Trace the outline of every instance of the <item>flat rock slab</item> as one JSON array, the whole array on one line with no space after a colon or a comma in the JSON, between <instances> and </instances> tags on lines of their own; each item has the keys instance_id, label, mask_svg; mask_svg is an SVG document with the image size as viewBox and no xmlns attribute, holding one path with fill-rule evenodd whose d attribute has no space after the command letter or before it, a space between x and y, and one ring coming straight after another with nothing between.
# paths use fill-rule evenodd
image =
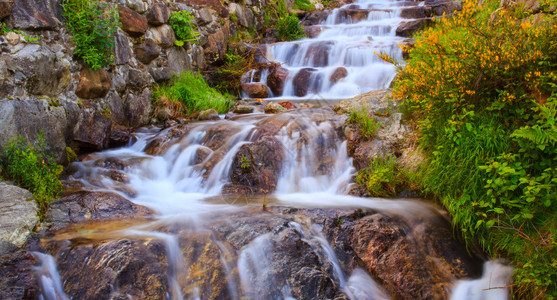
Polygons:
<instances>
[{"instance_id":1,"label":"flat rock slab","mask_svg":"<svg viewBox=\"0 0 557 300\"><path fill-rule=\"evenodd\" d=\"M36 211L36 205L34 201L28 201L34 197L29 191L7 183L0 181L0 241L11 243L18 247L23 245L39 220Z\"/></svg>"}]
</instances>

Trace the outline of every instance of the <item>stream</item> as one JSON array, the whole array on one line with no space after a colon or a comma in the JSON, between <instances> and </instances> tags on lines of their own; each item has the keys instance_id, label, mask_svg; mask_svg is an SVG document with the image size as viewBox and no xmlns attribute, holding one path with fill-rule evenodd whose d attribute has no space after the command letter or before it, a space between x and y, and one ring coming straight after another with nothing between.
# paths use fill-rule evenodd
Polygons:
<instances>
[{"instance_id":1,"label":"stream","mask_svg":"<svg viewBox=\"0 0 557 300\"><path fill-rule=\"evenodd\" d=\"M508 299L507 283L513 268L469 254L463 244L456 239L445 212L431 203L418 199L363 198L349 195L356 172L348 152L345 131L346 116L335 114L329 106L318 108L301 108L273 115L259 113L231 116L220 120L177 124L139 129L127 147L90 154L70 165L65 183L66 193L61 199L52 203L48 222L27 247L33 256L24 259L34 263L25 293L31 298L45 299L447 299ZM274 98L340 99L387 87L395 76L395 68L378 60L373 53L382 51L403 58L398 45L406 40L395 36L401 7L423 5L419 2L361 1L332 11L319 25L320 34L300 41L273 44L267 47L267 56L288 71L281 94L270 93ZM255 77L255 70L248 74L251 82L268 82L268 70ZM300 72L307 72L305 94L299 91ZM346 75L337 81L329 79L342 66Z\"/></svg>"}]
</instances>

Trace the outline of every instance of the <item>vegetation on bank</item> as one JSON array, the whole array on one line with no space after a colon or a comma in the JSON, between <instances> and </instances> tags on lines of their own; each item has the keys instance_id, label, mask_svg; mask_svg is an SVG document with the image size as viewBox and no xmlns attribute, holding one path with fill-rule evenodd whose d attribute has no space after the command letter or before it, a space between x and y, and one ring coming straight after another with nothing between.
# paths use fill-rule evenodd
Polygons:
<instances>
[{"instance_id":1,"label":"vegetation on bank","mask_svg":"<svg viewBox=\"0 0 557 300\"><path fill-rule=\"evenodd\" d=\"M169 19L169 23L173 30L177 38L174 45L181 47L186 43L189 42L197 43L197 40L200 34L197 30L197 26L193 23L194 17L192 13L184 10L184 11L173 12Z\"/></svg>"},{"instance_id":2,"label":"vegetation on bank","mask_svg":"<svg viewBox=\"0 0 557 300\"><path fill-rule=\"evenodd\" d=\"M478 241L491 256L508 258L515 266L515 278L512 290L517 298L557 298L557 120L557 41L556 0L540 3L540 10L544 14L531 15L520 5L509 5L499 8L499 1L486 1L481 7L472 1L465 1L461 12L453 17L440 19L431 27L418 34L413 48L404 50L409 52L409 60L402 66L394 86L394 97L404 99L404 108L409 117L418 125L421 144L429 155L427 164L420 172L421 184L425 192L435 195L452 215L454 225L458 227L468 241Z\"/></svg>"},{"instance_id":3,"label":"vegetation on bank","mask_svg":"<svg viewBox=\"0 0 557 300\"><path fill-rule=\"evenodd\" d=\"M265 27L270 28L276 28L277 32L276 34L279 39L283 41L290 41L300 39L306 36L303 31L304 27L301 25L297 15L289 12L284 1L276 0L267 2L265 9ZM302 1L298 1L294 4L304 5Z\"/></svg>"},{"instance_id":4,"label":"vegetation on bank","mask_svg":"<svg viewBox=\"0 0 557 300\"><path fill-rule=\"evenodd\" d=\"M114 58L113 52L115 47L114 36L119 26L119 15L116 6L96 1L82 0L62 0L62 6L64 11L63 15L66 19L67 26L72 35L71 40L75 46L74 55L82 59L85 65L94 70L109 66L113 64Z\"/></svg>"},{"instance_id":5,"label":"vegetation on bank","mask_svg":"<svg viewBox=\"0 0 557 300\"><path fill-rule=\"evenodd\" d=\"M34 145L22 136L11 140L5 149L2 158L1 164L2 170L1 175L7 179L14 181L15 184L30 190L33 194L38 209L37 214L42 221L45 218L49 203L59 197L62 191L63 187L59 177L63 169L61 165L56 164L52 156L47 153L47 146L44 139L44 135L42 131Z\"/></svg>"},{"instance_id":6,"label":"vegetation on bank","mask_svg":"<svg viewBox=\"0 0 557 300\"><path fill-rule=\"evenodd\" d=\"M187 71L179 74L175 76L170 84L160 86L154 90L152 101L156 110L165 109L170 109L173 117L190 116L201 111L209 109L215 109L218 113L222 114L227 112L233 104L230 99L213 88L209 87L207 83L200 74Z\"/></svg>"}]
</instances>

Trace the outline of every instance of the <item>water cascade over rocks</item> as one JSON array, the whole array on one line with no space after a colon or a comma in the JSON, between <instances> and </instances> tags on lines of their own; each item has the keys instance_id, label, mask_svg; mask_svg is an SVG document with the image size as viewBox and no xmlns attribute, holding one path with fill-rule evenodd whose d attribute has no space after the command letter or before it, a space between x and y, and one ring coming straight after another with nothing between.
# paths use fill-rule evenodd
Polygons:
<instances>
[{"instance_id":1,"label":"water cascade over rocks","mask_svg":"<svg viewBox=\"0 0 557 300\"><path fill-rule=\"evenodd\" d=\"M348 98L371 90L387 88L397 72L392 64L381 61L374 53L386 53L398 60L402 60L402 52L398 44L407 43L407 38L395 36L397 29L402 22L410 19L401 17L401 13L404 8L422 6L424 2L408 2L392 0L383 1L373 0L360 0L330 11L324 12L313 20L303 20L309 37L298 41L278 43L266 45L266 59L281 66L261 71L253 70L247 74L248 81L254 83L258 82L265 83L269 88L271 96L289 99L303 98L316 99L335 99Z\"/></svg>"}]
</instances>

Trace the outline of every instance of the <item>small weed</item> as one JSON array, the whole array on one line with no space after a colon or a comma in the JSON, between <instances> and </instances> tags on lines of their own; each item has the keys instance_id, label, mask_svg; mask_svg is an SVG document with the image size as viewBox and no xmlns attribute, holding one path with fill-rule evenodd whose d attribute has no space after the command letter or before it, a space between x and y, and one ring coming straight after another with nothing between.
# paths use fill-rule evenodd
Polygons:
<instances>
[{"instance_id":1,"label":"small weed","mask_svg":"<svg viewBox=\"0 0 557 300\"><path fill-rule=\"evenodd\" d=\"M251 165L251 164L250 160L243 154L241 154L241 165L240 167L245 170L245 169L249 169Z\"/></svg>"},{"instance_id":2,"label":"small weed","mask_svg":"<svg viewBox=\"0 0 557 300\"><path fill-rule=\"evenodd\" d=\"M350 111L349 118L347 121L350 124L354 124L358 126L360 130L362 135L365 139L369 139L376 135L379 128L381 124L377 122L375 118L368 115L367 108L366 107L358 109L353 109Z\"/></svg>"}]
</instances>

